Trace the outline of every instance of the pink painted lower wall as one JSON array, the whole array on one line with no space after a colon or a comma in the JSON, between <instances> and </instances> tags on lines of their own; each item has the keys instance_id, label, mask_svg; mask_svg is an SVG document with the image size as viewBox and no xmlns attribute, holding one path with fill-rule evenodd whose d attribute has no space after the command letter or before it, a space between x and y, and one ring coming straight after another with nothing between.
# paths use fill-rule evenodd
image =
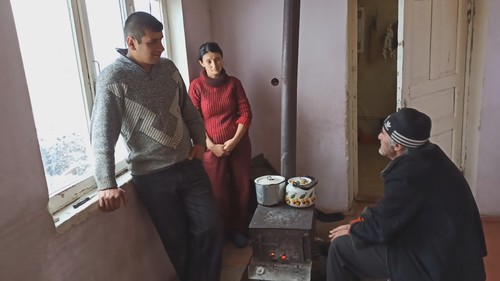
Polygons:
<instances>
[{"instance_id":1,"label":"pink painted lower wall","mask_svg":"<svg viewBox=\"0 0 500 281\"><path fill-rule=\"evenodd\" d=\"M0 216L2 234L0 238L0 262L2 270L0 270L0 280L14 280L18 281L39 280L82 280L139 280L172 281L176 280L174 272L170 262L164 251L163 247L145 210L135 199L134 189L127 187L128 206L110 214L96 213L87 220L61 234L57 233L52 222L45 209L40 209L37 213L25 214L8 224L4 222L3 212Z\"/></svg>"},{"instance_id":2,"label":"pink painted lower wall","mask_svg":"<svg viewBox=\"0 0 500 281\"><path fill-rule=\"evenodd\" d=\"M45 280L49 281L134 280L174 280L174 271L152 224L145 210L137 201L132 186L126 188L129 201L127 207L108 214L98 212L85 221L61 234L57 233L51 216L47 210L48 195L35 129L14 22L9 1L0 1L0 38L3 38L4 49L0 54L0 158L0 280L11 281ZM45 43L54 44L48 36Z\"/></svg>"}]
</instances>

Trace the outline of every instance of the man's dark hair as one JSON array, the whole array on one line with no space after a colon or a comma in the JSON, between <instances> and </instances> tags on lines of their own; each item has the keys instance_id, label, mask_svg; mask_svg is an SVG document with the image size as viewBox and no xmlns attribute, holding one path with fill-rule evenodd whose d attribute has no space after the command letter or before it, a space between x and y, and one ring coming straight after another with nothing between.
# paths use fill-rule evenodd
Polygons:
<instances>
[{"instance_id":1,"label":"man's dark hair","mask_svg":"<svg viewBox=\"0 0 500 281\"><path fill-rule=\"evenodd\" d=\"M125 23L124 30L125 38L128 36L132 36L140 45L141 40L145 33L145 30L149 29L154 32L161 32L163 29L163 24L150 14L145 12L133 12L127 19Z\"/></svg>"}]
</instances>

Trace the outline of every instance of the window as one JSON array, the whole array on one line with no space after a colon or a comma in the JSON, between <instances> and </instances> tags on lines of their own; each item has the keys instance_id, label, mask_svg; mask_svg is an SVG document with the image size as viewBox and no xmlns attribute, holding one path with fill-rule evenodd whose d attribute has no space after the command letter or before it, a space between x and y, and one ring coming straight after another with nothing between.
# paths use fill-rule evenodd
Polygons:
<instances>
[{"instance_id":1,"label":"window","mask_svg":"<svg viewBox=\"0 0 500 281\"><path fill-rule=\"evenodd\" d=\"M94 92L94 83L99 72L113 61L118 55L114 48L124 48L123 25L126 16L133 11L135 6L154 15L164 23L161 0L82 0L52 0L50 1L11 1L35 122L49 193L49 209L52 214L95 188L92 171L92 154L89 138L89 124ZM119 141L116 151L117 173L125 168L124 160L127 153L123 144Z\"/></svg>"}]
</instances>

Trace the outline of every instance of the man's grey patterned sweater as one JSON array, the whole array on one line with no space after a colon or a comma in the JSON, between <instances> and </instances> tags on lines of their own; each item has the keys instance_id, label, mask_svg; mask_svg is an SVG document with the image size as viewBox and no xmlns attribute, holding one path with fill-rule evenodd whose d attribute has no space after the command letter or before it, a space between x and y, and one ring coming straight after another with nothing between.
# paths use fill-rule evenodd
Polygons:
<instances>
[{"instance_id":1,"label":"man's grey patterned sweater","mask_svg":"<svg viewBox=\"0 0 500 281\"><path fill-rule=\"evenodd\" d=\"M125 141L129 154L126 160L133 175L149 174L166 168L178 162L186 160L192 147L191 139L194 144L205 146L205 130L203 121L187 95L186 88L178 70L172 61L162 58L158 64L154 65L150 73L146 73L142 68L122 54L116 61L104 69L99 76L96 86L96 96L92 115L91 138L94 150L95 164L95 177L99 190L117 186L115 178L114 148L120 133Z\"/></svg>"}]
</instances>

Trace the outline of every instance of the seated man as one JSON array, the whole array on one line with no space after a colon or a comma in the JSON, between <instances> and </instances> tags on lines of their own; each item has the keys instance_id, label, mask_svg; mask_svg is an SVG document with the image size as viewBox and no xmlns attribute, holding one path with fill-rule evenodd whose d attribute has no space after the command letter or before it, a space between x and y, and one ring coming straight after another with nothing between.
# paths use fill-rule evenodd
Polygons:
<instances>
[{"instance_id":1,"label":"seated man","mask_svg":"<svg viewBox=\"0 0 500 281\"><path fill-rule=\"evenodd\" d=\"M486 254L485 240L478 209L470 189L462 173L436 144L429 142L431 127L431 119L423 113L411 108L404 108L385 119L382 130L378 137L381 143L378 153L392 160L382 172L384 183L384 195L380 202L373 207L365 209L360 216L346 225L342 225L330 231L331 243L329 249L327 264L327 281L341 281L360 280L364 278L389 278L393 281L461 281L482 281L486 280L483 258Z\"/></svg>"}]
</instances>

